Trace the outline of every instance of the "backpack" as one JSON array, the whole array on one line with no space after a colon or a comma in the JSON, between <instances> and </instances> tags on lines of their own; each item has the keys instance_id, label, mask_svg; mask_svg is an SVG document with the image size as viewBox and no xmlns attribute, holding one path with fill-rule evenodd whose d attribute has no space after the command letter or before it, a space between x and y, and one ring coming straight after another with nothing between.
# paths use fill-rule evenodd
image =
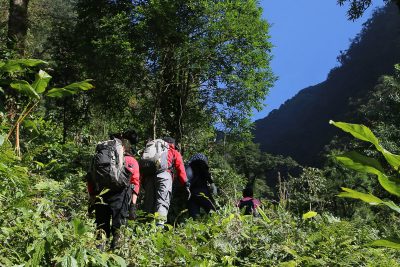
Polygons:
<instances>
[{"instance_id":1,"label":"backpack","mask_svg":"<svg viewBox=\"0 0 400 267\"><path fill-rule=\"evenodd\" d=\"M93 157L92 166L92 177L91 177L95 192L98 193L105 189L109 189L112 191L120 191L125 188L129 186L129 170L125 167L124 152L121 140L114 138L114 139L101 142L96 145L96 151Z\"/></svg>"},{"instance_id":2,"label":"backpack","mask_svg":"<svg viewBox=\"0 0 400 267\"><path fill-rule=\"evenodd\" d=\"M167 170L169 168L168 163L168 158L169 144L165 141L161 139L155 139L147 143L145 148L141 159L139 163L140 173L145 177L152 176Z\"/></svg>"}]
</instances>

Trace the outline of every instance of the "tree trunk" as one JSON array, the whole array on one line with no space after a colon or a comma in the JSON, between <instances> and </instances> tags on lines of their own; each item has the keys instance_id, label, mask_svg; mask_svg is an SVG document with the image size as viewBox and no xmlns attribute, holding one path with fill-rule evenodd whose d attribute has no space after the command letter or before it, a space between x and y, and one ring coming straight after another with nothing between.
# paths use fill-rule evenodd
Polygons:
<instances>
[{"instance_id":1,"label":"tree trunk","mask_svg":"<svg viewBox=\"0 0 400 267\"><path fill-rule=\"evenodd\" d=\"M28 28L28 6L29 0L10 0L9 12L8 27L8 41L7 45L9 49L16 49L20 55L24 55L25 46L25 42Z\"/></svg>"}]
</instances>

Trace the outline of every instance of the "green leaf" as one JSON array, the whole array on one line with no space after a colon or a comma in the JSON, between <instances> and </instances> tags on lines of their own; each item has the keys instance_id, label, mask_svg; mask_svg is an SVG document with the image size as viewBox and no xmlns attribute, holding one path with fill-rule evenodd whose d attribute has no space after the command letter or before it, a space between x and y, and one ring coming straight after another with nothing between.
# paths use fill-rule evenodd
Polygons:
<instances>
[{"instance_id":1,"label":"green leaf","mask_svg":"<svg viewBox=\"0 0 400 267\"><path fill-rule=\"evenodd\" d=\"M47 96L52 97L63 97L72 95L77 93L81 91L85 91L94 88L94 86L90 83L88 83L92 80L84 80L86 81L77 82L66 86L62 88L53 88L48 91Z\"/></svg>"},{"instance_id":2,"label":"green leaf","mask_svg":"<svg viewBox=\"0 0 400 267\"><path fill-rule=\"evenodd\" d=\"M383 168L379 161L373 158L370 158L366 156L359 154L358 152L352 151L336 157L341 163L347 167L357 171L376 174L376 170L380 171L378 172L383 172Z\"/></svg>"},{"instance_id":3,"label":"green leaf","mask_svg":"<svg viewBox=\"0 0 400 267\"><path fill-rule=\"evenodd\" d=\"M395 240L382 239L374 241L367 245L372 246L385 247L387 248L400 249L400 240Z\"/></svg>"},{"instance_id":4,"label":"green leaf","mask_svg":"<svg viewBox=\"0 0 400 267\"><path fill-rule=\"evenodd\" d=\"M387 191L392 194L400 197L400 184L399 180L394 177L389 177L382 173L379 175L378 176L378 180L382 187Z\"/></svg>"},{"instance_id":5,"label":"green leaf","mask_svg":"<svg viewBox=\"0 0 400 267\"><path fill-rule=\"evenodd\" d=\"M395 211L399 213L400 213L400 207L391 201L384 201L381 199L369 193L369 194L362 193L348 188L343 188L342 186L342 190L345 191L338 194L339 197L358 199L370 204L371 205L378 205L382 204L385 205Z\"/></svg>"},{"instance_id":6,"label":"green leaf","mask_svg":"<svg viewBox=\"0 0 400 267\"><path fill-rule=\"evenodd\" d=\"M2 146L5 140L6 135L0 135L0 146Z\"/></svg>"},{"instance_id":7,"label":"green leaf","mask_svg":"<svg viewBox=\"0 0 400 267\"><path fill-rule=\"evenodd\" d=\"M350 134L359 139L365 141L370 142L375 145L379 145L379 141L378 140L369 128L363 125L357 124L353 124L341 122L335 122L331 120L330 120L329 124L332 124L346 132L350 133Z\"/></svg>"},{"instance_id":8,"label":"green leaf","mask_svg":"<svg viewBox=\"0 0 400 267\"><path fill-rule=\"evenodd\" d=\"M85 225L82 221L77 218L76 217L73 221L74 231L75 235L79 236L83 235L86 231L87 230Z\"/></svg>"},{"instance_id":9,"label":"green leaf","mask_svg":"<svg viewBox=\"0 0 400 267\"><path fill-rule=\"evenodd\" d=\"M303 217L303 220L309 219L315 217L318 213L314 211L310 211L308 212L303 214L302 219Z\"/></svg>"},{"instance_id":10,"label":"green leaf","mask_svg":"<svg viewBox=\"0 0 400 267\"><path fill-rule=\"evenodd\" d=\"M75 258L71 256L66 256L62 259L61 266L64 267L78 267L78 264Z\"/></svg>"},{"instance_id":11,"label":"green leaf","mask_svg":"<svg viewBox=\"0 0 400 267\"><path fill-rule=\"evenodd\" d=\"M257 210L265 222L270 223L271 221L267 216L263 210L259 207L257 207Z\"/></svg>"},{"instance_id":12,"label":"green leaf","mask_svg":"<svg viewBox=\"0 0 400 267\"><path fill-rule=\"evenodd\" d=\"M400 166L400 155L395 155L388 151L380 145L379 141L368 127L358 124L353 124L341 122L335 122L330 120L329 124L332 124L346 132L361 140L366 141L371 143L375 146L377 150L381 152L389 164L397 171Z\"/></svg>"},{"instance_id":13,"label":"green leaf","mask_svg":"<svg viewBox=\"0 0 400 267\"><path fill-rule=\"evenodd\" d=\"M338 161L348 168L355 170L359 172L374 174L378 176L378 180L382 187L388 192L397 196L400 196L400 183L397 179L386 176L383 172L383 168L377 160L364 156L356 152L350 152L343 155L336 157Z\"/></svg>"},{"instance_id":14,"label":"green leaf","mask_svg":"<svg viewBox=\"0 0 400 267\"><path fill-rule=\"evenodd\" d=\"M342 192L337 196L341 197L357 199L361 200L368 203L372 205L375 205L382 204L384 201L377 197L369 193L369 194L362 193L351 189L342 187L342 190L346 192Z\"/></svg>"},{"instance_id":15,"label":"green leaf","mask_svg":"<svg viewBox=\"0 0 400 267\"><path fill-rule=\"evenodd\" d=\"M15 81L10 84L11 88L15 89L21 93L26 95L30 98L33 98L40 99L40 97L30 84L27 81L23 80L19 80Z\"/></svg>"},{"instance_id":16,"label":"green leaf","mask_svg":"<svg viewBox=\"0 0 400 267\"><path fill-rule=\"evenodd\" d=\"M9 72L7 73L19 72L24 71L26 68L33 67L40 65L47 65L48 63L44 61L36 59L17 59L15 60L9 60L0 65L0 72Z\"/></svg>"},{"instance_id":17,"label":"green leaf","mask_svg":"<svg viewBox=\"0 0 400 267\"><path fill-rule=\"evenodd\" d=\"M36 77L34 82L32 85L33 89L39 94L43 93L52 77L44 71L42 70L41 70L34 76Z\"/></svg>"}]
</instances>

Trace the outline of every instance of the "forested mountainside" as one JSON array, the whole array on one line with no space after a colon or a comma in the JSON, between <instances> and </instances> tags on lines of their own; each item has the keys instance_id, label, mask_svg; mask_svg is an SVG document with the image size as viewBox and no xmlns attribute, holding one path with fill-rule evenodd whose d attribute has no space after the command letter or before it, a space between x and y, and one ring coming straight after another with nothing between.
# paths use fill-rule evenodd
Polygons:
<instances>
[{"instance_id":1,"label":"forested mountainside","mask_svg":"<svg viewBox=\"0 0 400 267\"><path fill-rule=\"evenodd\" d=\"M341 66L332 69L324 82L304 89L291 99L287 101L278 109L273 111L266 117L255 122L255 142L260 144L261 150L269 153L290 156L301 164L318 166L324 161L320 154L338 132L335 128L329 125L329 120L356 122L362 122L363 115L357 112L358 107L367 100L365 95L373 90L380 76L393 73L393 64L400 62L400 18L397 7L393 5L389 5L376 11L370 20L365 23L362 31L353 40L348 50L337 56Z\"/></svg>"}]
</instances>

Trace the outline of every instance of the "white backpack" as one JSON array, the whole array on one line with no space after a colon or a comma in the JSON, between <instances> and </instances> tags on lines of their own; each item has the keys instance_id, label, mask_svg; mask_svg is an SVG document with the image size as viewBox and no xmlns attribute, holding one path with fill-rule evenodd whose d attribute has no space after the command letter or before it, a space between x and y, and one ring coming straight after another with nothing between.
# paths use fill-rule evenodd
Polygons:
<instances>
[{"instance_id":1,"label":"white backpack","mask_svg":"<svg viewBox=\"0 0 400 267\"><path fill-rule=\"evenodd\" d=\"M159 173L163 172L169 168L168 163L168 159L169 143L161 139L155 139L147 143L145 148L141 159L139 163L140 167L140 171L143 176L150 176Z\"/></svg>"}]
</instances>

